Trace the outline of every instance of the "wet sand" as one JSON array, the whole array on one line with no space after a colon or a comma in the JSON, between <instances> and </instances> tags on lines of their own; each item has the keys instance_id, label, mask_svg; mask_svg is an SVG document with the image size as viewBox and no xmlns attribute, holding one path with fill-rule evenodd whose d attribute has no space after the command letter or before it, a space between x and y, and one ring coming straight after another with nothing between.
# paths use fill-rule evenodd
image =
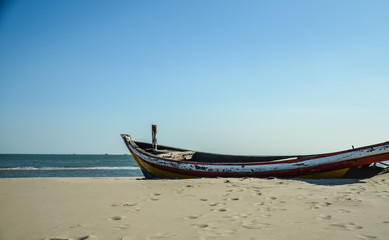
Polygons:
<instances>
[{"instance_id":1,"label":"wet sand","mask_svg":"<svg viewBox=\"0 0 389 240\"><path fill-rule=\"evenodd\" d=\"M134 178L40 178L18 179L0 179L0 239L102 239L106 240L155 239L299 239L389 239L389 174L363 180L296 180L274 179L202 179L180 180L138 180Z\"/></svg>"}]
</instances>

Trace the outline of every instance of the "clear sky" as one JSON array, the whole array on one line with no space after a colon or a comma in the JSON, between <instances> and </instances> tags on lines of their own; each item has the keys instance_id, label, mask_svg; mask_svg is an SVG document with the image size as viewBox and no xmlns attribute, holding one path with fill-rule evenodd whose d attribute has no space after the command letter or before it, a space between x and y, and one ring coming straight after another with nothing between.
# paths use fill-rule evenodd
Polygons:
<instances>
[{"instance_id":1,"label":"clear sky","mask_svg":"<svg viewBox=\"0 0 389 240\"><path fill-rule=\"evenodd\" d=\"M389 141L389 1L342 0L308 1L270 0L154 1L99 1L95 0L67 1L32 1L2 1L0 7L0 153L128 153L119 134L130 133L136 140L151 141L151 123L158 124L158 139L160 144L211 152L242 154L290 154L326 152Z\"/></svg>"}]
</instances>

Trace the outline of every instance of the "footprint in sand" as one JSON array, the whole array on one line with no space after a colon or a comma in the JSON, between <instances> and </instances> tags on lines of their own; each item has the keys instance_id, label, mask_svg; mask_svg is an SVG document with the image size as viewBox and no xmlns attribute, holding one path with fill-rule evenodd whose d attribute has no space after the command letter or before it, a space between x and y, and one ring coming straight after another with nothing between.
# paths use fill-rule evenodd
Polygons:
<instances>
[{"instance_id":1,"label":"footprint in sand","mask_svg":"<svg viewBox=\"0 0 389 240\"><path fill-rule=\"evenodd\" d=\"M239 213L235 213L231 215L233 216L232 217L235 219L245 219L252 214Z\"/></svg>"},{"instance_id":2,"label":"footprint in sand","mask_svg":"<svg viewBox=\"0 0 389 240\"><path fill-rule=\"evenodd\" d=\"M361 239L377 239L377 237L376 236L366 235L354 235L357 237Z\"/></svg>"},{"instance_id":3,"label":"footprint in sand","mask_svg":"<svg viewBox=\"0 0 389 240\"><path fill-rule=\"evenodd\" d=\"M267 203L263 202L256 202L258 203L254 203L253 206L263 206Z\"/></svg>"},{"instance_id":4,"label":"footprint in sand","mask_svg":"<svg viewBox=\"0 0 389 240\"><path fill-rule=\"evenodd\" d=\"M88 236L84 236L76 238L60 238L56 237L52 238L46 238L43 240L91 240L96 239L96 237L92 235L86 235Z\"/></svg>"},{"instance_id":5,"label":"footprint in sand","mask_svg":"<svg viewBox=\"0 0 389 240\"><path fill-rule=\"evenodd\" d=\"M332 218L332 216L330 215L318 215L320 216L316 219L323 220L331 220Z\"/></svg>"},{"instance_id":6,"label":"footprint in sand","mask_svg":"<svg viewBox=\"0 0 389 240\"><path fill-rule=\"evenodd\" d=\"M274 197L267 197L264 199L268 200L273 201L271 200L276 200L278 198Z\"/></svg>"},{"instance_id":7,"label":"footprint in sand","mask_svg":"<svg viewBox=\"0 0 389 240\"><path fill-rule=\"evenodd\" d=\"M130 210L126 213L136 213L140 212L141 208L139 207L135 207L137 208L130 208Z\"/></svg>"},{"instance_id":8,"label":"footprint in sand","mask_svg":"<svg viewBox=\"0 0 389 240\"><path fill-rule=\"evenodd\" d=\"M196 219L200 217L200 215L190 215L192 216L188 216L184 218L187 219L191 220Z\"/></svg>"},{"instance_id":9,"label":"footprint in sand","mask_svg":"<svg viewBox=\"0 0 389 240\"><path fill-rule=\"evenodd\" d=\"M122 217L116 216L112 217L110 217L109 220L114 221L118 221L122 219Z\"/></svg>"},{"instance_id":10,"label":"footprint in sand","mask_svg":"<svg viewBox=\"0 0 389 240\"><path fill-rule=\"evenodd\" d=\"M128 224L121 224L123 225L119 225L118 229L117 227L116 230L122 230L129 229L130 225Z\"/></svg>"},{"instance_id":11,"label":"footprint in sand","mask_svg":"<svg viewBox=\"0 0 389 240\"><path fill-rule=\"evenodd\" d=\"M234 198L229 198L229 200L236 201L240 199L237 197L232 197Z\"/></svg>"},{"instance_id":12,"label":"footprint in sand","mask_svg":"<svg viewBox=\"0 0 389 240\"><path fill-rule=\"evenodd\" d=\"M217 212L225 212L228 210L224 208L219 208L221 209L210 209L210 211Z\"/></svg>"},{"instance_id":13,"label":"footprint in sand","mask_svg":"<svg viewBox=\"0 0 389 240\"><path fill-rule=\"evenodd\" d=\"M192 224L193 227L198 228L206 228L210 226L207 224L201 223L199 224Z\"/></svg>"},{"instance_id":14,"label":"footprint in sand","mask_svg":"<svg viewBox=\"0 0 389 240\"><path fill-rule=\"evenodd\" d=\"M84 236L77 239L78 240L87 240L88 239L89 240L96 239L96 236L90 235L86 235L88 236Z\"/></svg>"},{"instance_id":15,"label":"footprint in sand","mask_svg":"<svg viewBox=\"0 0 389 240\"><path fill-rule=\"evenodd\" d=\"M70 238L46 238L43 240L70 240Z\"/></svg>"},{"instance_id":16,"label":"footprint in sand","mask_svg":"<svg viewBox=\"0 0 389 240\"><path fill-rule=\"evenodd\" d=\"M209 206L213 207L219 205L221 203L212 203L207 205L209 205Z\"/></svg>"},{"instance_id":17,"label":"footprint in sand","mask_svg":"<svg viewBox=\"0 0 389 240\"><path fill-rule=\"evenodd\" d=\"M121 206L128 207L137 205L137 203L125 203L121 204Z\"/></svg>"},{"instance_id":18,"label":"footprint in sand","mask_svg":"<svg viewBox=\"0 0 389 240\"><path fill-rule=\"evenodd\" d=\"M318 203L320 202L309 202L308 204L310 205L310 209L318 209L322 207L327 207L333 204L330 202Z\"/></svg>"},{"instance_id":19,"label":"footprint in sand","mask_svg":"<svg viewBox=\"0 0 389 240\"><path fill-rule=\"evenodd\" d=\"M361 226L356 225L353 223L348 223L344 224L340 223L341 224L333 224L329 225L330 229L337 229L350 231L348 230L354 230L363 229L363 227Z\"/></svg>"}]
</instances>

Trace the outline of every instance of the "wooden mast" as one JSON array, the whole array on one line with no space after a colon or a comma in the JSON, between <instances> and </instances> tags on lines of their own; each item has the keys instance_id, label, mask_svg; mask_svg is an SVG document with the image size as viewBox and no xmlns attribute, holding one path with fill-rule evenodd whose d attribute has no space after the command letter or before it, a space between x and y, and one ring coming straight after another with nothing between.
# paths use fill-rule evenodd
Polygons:
<instances>
[{"instance_id":1,"label":"wooden mast","mask_svg":"<svg viewBox=\"0 0 389 240\"><path fill-rule=\"evenodd\" d=\"M152 128L152 147L153 151L157 151L157 125L154 125L153 123Z\"/></svg>"}]
</instances>

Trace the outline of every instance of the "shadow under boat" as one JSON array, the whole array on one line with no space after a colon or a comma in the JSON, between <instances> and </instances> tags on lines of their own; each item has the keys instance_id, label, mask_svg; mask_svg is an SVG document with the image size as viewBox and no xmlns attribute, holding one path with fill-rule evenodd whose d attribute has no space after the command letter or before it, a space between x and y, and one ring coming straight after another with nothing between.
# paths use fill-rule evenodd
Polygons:
<instances>
[{"instance_id":1,"label":"shadow under boat","mask_svg":"<svg viewBox=\"0 0 389 240\"><path fill-rule=\"evenodd\" d=\"M363 182L367 179L374 177L374 176L385 175L389 173L389 167L382 167L372 164L371 166L367 165L359 167L350 168L348 172L345 174L344 178L338 179L333 178L325 179L318 179L298 178L294 178L294 180L303 181L311 184L318 185L329 185L327 186L343 185L359 183Z\"/></svg>"}]
</instances>

